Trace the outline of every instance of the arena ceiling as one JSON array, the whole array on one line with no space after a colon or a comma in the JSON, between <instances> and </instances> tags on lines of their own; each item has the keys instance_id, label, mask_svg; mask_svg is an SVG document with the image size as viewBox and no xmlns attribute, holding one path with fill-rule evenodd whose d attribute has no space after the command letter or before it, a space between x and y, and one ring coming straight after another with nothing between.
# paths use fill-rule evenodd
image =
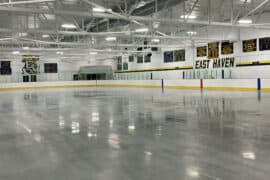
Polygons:
<instances>
[{"instance_id":1,"label":"arena ceiling","mask_svg":"<svg viewBox=\"0 0 270 180\"><path fill-rule=\"evenodd\" d=\"M92 56L97 54L110 56L122 53L136 53L138 47L142 46L146 40L149 46L160 47L166 47L187 46L199 42L205 42L214 41L210 38L196 33L198 29L207 27L210 28L223 27L244 28L248 27L270 29L270 24L264 16L269 17L270 4L268 0L0 0L0 53L3 55L17 55L23 53L37 53L49 56L71 57L75 56L84 57Z\"/></svg>"}]
</instances>

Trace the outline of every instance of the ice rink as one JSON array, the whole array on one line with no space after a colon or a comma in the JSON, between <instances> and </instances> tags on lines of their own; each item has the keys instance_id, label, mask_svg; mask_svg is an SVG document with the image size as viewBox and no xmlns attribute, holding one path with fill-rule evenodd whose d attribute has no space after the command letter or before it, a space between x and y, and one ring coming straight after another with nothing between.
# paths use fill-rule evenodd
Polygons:
<instances>
[{"instance_id":1,"label":"ice rink","mask_svg":"<svg viewBox=\"0 0 270 180\"><path fill-rule=\"evenodd\" d=\"M216 91L167 90L163 92L159 89L103 88L83 88L81 89L55 89L0 92L0 179L7 180L112 180L187 180L191 179L210 180L267 180L270 176L270 93L244 92Z\"/></svg>"}]
</instances>

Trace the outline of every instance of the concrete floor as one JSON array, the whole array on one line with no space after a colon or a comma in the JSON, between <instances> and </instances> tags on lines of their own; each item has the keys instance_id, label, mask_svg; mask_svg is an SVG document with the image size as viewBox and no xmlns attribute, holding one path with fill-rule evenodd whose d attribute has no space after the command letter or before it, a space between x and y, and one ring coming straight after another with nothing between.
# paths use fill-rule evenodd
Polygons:
<instances>
[{"instance_id":1,"label":"concrete floor","mask_svg":"<svg viewBox=\"0 0 270 180\"><path fill-rule=\"evenodd\" d=\"M45 90L0 92L0 179L7 180L144 180L187 180L191 179L210 180L270 180L270 93L257 94L257 92L229 92L178 90L165 90L164 94L158 89L89 89L59 89Z\"/></svg>"}]
</instances>

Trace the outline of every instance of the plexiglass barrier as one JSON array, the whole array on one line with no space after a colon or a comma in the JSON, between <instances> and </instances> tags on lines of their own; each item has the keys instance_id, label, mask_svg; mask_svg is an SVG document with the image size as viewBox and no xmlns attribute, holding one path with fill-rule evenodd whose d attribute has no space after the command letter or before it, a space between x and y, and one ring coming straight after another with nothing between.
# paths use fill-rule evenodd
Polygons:
<instances>
[{"instance_id":1,"label":"plexiglass barrier","mask_svg":"<svg viewBox=\"0 0 270 180\"><path fill-rule=\"evenodd\" d=\"M213 69L209 70L203 69L199 69L201 70L190 70L184 71L184 74L183 79L232 79L232 73L231 69Z\"/></svg>"},{"instance_id":2,"label":"plexiglass barrier","mask_svg":"<svg viewBox=\"0 0 270 180\"><path fill-rule=\"evenodd\" d=\"M151 72L135 72L133 73L114 73L114 80L151 80Z\"/></svg>"}]
</instances>

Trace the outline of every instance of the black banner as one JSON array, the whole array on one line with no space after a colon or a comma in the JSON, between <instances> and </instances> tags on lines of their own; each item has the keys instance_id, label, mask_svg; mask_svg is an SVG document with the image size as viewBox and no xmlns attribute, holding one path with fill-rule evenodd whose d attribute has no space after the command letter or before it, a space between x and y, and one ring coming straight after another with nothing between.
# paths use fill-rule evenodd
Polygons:
<instances>
[{"instance_id":1,"label":"black banner","mask_svg":"<svg viewBox=\"0 0 270 180\"><path fill-rule=\"evenodd\" d=\"M261 51L270 50L270 37L266 37L268 38L260 38L259 41L259 50Z\"/></svg>"},{"instance_id":2,"label":"black banner","mask_svg":"<svg viewBox=\"0 0 270 180\"><path fill-rule=\"evenodd\" d=\"M167 51L169 52L164 52L164 62L167 63L173 62L174 58L174 52L172 51Z\"/></svg>"},{"instance_id":3,"label":"black banner","mask_svg":"<svg viewBox=\"0 0 270 180\"><path fill-rule=\"evenodd\" d=\"M11 63L10 61L1 61L0 64L0 74L3 75L11 75L12 74Z\"/></svg>"}]
</instances>

